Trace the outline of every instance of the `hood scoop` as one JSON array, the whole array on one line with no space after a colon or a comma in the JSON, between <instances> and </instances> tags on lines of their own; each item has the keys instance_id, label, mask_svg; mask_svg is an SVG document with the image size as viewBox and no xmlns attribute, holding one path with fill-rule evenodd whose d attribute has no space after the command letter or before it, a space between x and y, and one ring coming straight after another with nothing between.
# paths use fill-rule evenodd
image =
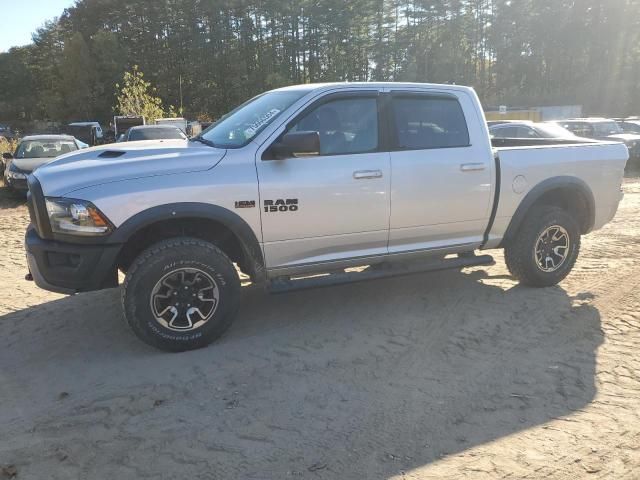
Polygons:
<instances>
[{"instance_id":1,"label":"hood scoop","mask_svg":"<svg viewBox=\"0 0 640 480\"><path fill-rule=\"evenodd\" d=\"M107 150L98 155L98 157L103 158L117 158L122 156L126 154L126 151L121 151Z\"/></svg>"}]
</instances>

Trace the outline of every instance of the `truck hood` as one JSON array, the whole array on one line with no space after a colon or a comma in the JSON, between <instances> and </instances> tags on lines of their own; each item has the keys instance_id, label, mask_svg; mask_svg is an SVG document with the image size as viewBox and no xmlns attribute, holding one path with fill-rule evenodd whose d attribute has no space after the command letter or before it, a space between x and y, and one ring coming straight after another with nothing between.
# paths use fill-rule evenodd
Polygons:
<instances>
[{"instance_id":1,"label":"truck hood","mask_svg":"<svg viewBox=\"0 0 640 480\"><path fill-rule=\"evenodd\" d=\"M61 156L39 168L34 173L40 182L45 196L63 196L80 189L124 180L154 176L203 171L213 168L224 157L226 150L211 147L187 140L162 140L154 141L127 142L118 144L111 144L82 150Z\"/></svg>"}]
</instances>

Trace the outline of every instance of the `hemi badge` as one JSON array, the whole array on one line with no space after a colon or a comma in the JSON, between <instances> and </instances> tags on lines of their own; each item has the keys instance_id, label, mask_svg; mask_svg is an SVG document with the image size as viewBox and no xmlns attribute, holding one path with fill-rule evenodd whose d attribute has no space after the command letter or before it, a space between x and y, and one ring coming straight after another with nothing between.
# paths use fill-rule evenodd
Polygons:
<instances>
[{"instance_id":1,"label":"hemi badge","mask_svg":"<svg viewBox=\"0 0 640 480\"><path fill-rule=\"evenodd\" d=\"M253 201L236 201L235 204L235 208L255 208L256 204L256 202L252 200Z\"/></svg>"}]
</instances>

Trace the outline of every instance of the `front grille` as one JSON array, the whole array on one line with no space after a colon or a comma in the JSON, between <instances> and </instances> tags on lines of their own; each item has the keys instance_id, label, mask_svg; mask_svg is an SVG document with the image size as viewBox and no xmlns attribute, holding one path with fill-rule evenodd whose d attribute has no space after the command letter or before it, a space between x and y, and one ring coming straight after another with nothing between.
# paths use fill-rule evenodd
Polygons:
<instances>
[{"instance_id":1,"label":"front grille","mask_svg":"<svg viewBox=\"0 0 640 480\"><path fill-rule=\"evenodd\" d=\"M27 180L28 182L28 195L29 209L31 220L35 227L38 234L41 238L53 238L46 208L45 199L40 183L34 175L29 175Z\"/></svg>"},{"instance_id":2,"label":"front grille","mask_svg":"<svg viewBox=\"0 0 640 480\"><path fill-rule=\"evenodd\" d=\"M35 213L33 203L33 199L30 190L27 194L27 205L30 219L30 223L35 226L37 222L36 221Z\"/></svg>"}]
</instances>

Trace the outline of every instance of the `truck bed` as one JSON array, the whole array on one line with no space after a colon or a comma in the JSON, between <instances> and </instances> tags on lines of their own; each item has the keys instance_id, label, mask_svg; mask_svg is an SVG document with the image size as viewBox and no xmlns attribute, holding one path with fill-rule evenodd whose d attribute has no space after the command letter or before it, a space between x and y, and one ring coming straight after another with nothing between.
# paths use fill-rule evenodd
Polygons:
<instances>
[{"instance_id":1,"label":"truck bed","mask_svg":"<svg viewBox=\"0 0 640 480\"><path fill-rule=\"evenodd\" d=\"M573 139L541 138L533 138L529 139L517 138L492 138L491 141L492 147L497 148L517 147L536 146L565 145L585 144L594 143L600 143L594 140L581 138Z\"/></svg>"},{"instance_id":2,"label":"truck bed","mask_svg":"<svg viewBox=\"0 0 640 480\"><path fill-rule=\"evenodd\" d=\"M514 142L510 139L496 142L494 138L493 145L502 145L494 149L497 173L495 214L485 248L494 248L500 245L508 227L518 208L529 193L549 179L571 179L576 182L583 182L592 193L595 207L595 217L592 230L598 229L612 219L615 214L621 193L620 189L628 156L628 149L623 143L609 142L579 142L519 140Z\"/></svg>"}]
</instances>

